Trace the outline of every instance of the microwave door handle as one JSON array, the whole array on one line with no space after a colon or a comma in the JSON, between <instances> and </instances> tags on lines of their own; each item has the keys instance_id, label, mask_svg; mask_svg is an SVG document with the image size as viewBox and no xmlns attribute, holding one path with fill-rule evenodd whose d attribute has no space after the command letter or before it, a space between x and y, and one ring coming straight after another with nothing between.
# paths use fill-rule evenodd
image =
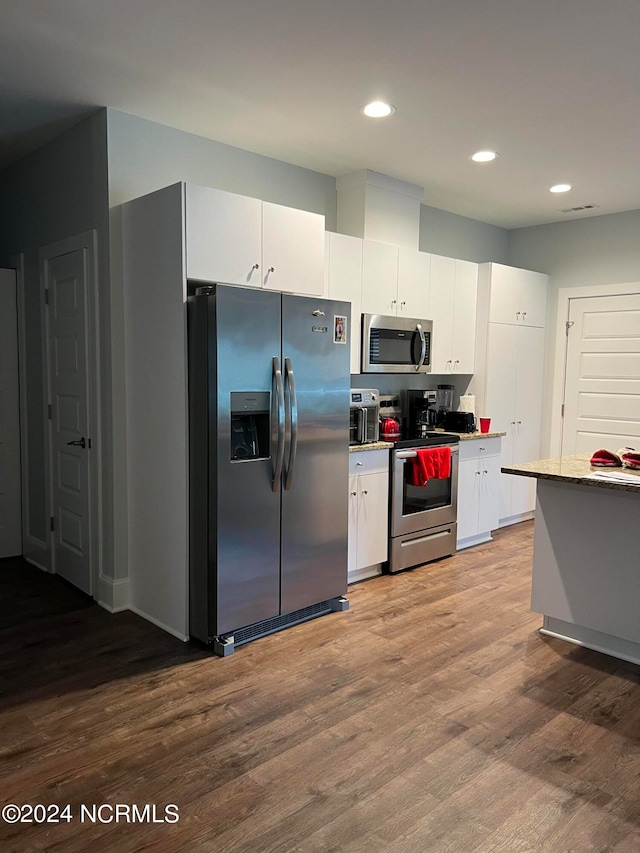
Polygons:
<instances>
[{"instance_id":1,"label":"microwave door handle","mask_svg":"<svg viewBox=\"0 0 640 853\"><path fill-rule=\"evenodd\" d=\"M426 340L424 332L420 323L416 323L416 329L420 337L421 343L421 351L419 360L416 366L414 367L417 372L423 364L426 356Z\"/></svg>"},{"instance_id":2,"label":"microwave door handle","mask_svg":"<svg viewBox=\"0 0 640 853\"><path fill-rule=\"evenodd\" d=\"M285 482L284 486L285 490L289 490L292 484L294 467L297 453L298 435L298 415L297 398L294 374L292 366L292 362L290 358L285 358L285 383L288 389L288 396L290 408L291 422L291 438L288 463L286 467Z\"/></svg>"},{"instance_id":3,"label":"microwave door handle","mask_svg":"<svg viewBox=\"0 0 640 853\"><path fill-rule=\"evenodd\" d=\"M282 374L278 357L273 357L272 362L274 393L277 411L277 442L275 463L273 470L272 491L275 492L279 491L284 457L285 445L285 416L284 393Z\"/></svg>"}]
</instances>

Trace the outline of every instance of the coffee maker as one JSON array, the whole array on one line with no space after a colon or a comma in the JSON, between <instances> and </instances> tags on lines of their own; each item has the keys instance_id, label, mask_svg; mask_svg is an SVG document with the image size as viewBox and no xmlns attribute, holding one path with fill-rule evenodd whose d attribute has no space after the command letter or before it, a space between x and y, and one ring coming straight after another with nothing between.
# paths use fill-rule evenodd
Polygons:
<instances>
[{"instance_id":1,"label":"coffee maker","mask_svg":"<svg viewBox=\"0 0 640 853\"><path fill-rule=\"evenodd\" d=\"M411 438L425 438L427 433L435 429L436 421L436 392L432 390L407 390L407 409L409 433Z\"/></svg>"},{"instance_id":2,"label":"coffee maker","mask_svg":"<svg viewBox=\"0 0 640 853\"><path fill-rule=\"evenodd\" d=\"M441 384L437 386L435 407L436 409L436 427L440 428L444 426L446 415L453 410L454 404L455 386L451 384Z\"/></svg>"}]
</instances>

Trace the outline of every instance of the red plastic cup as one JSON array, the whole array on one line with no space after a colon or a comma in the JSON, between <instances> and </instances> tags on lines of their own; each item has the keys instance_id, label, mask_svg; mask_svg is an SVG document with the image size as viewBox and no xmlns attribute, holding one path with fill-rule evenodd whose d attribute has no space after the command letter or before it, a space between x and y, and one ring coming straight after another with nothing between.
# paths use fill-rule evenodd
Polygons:
<instances>
[{"instance_id":1,"label":"red plastic cup","mask_svg":"<svg viewBox=\"0 0 640 853\"><path fill-rule=\"evenodd\" d=\"M491 420L490 418L485 418L481 417L479 418L480 428L480 432L485 434L489 432L490 428Z\"/></svg>"}]
</instances>

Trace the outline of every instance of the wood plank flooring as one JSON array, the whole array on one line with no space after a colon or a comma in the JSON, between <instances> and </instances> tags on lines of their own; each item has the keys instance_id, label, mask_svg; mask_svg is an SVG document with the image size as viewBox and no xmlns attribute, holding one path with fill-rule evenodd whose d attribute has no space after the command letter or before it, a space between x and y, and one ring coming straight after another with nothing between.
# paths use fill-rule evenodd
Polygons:
<instances>
[{"instance_id":1,"label":"wood plank flooring","mask_svg":"<svg viewBox=\"0 0 640 853\"><path fill-rule=\"evenodd\" d=\"M218 659L192 645L181 643L131 613L110 615L68 585L17 560L0 561L0 804L71 805L71 823L0 824L0 851L182 851L238 853L445 853L548 851L552 853L639 853L640 843L640 668L539 635L540 616L529 612L532 523L500 531L493 542L409 572L378 578L350 587L351 611L329 615L241 647L228 659ZM156 805L155 821L163 821L167 804L178 806L179 822L126 822L127 811L114 820L115 805ZM80 820L80 805L105 805L102 821Z\"/></svg>"}]
</instances>

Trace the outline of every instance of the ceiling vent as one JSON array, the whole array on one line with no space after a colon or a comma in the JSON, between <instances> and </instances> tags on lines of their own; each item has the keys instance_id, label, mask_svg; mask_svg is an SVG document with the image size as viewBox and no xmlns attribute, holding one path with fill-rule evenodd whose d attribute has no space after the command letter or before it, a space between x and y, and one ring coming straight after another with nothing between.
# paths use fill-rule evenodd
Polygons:
<instances>
[{"instance_id":1,"label":"ceiling vent","mask_svg":"<svg viewBox=\"0 0 640 853\"><path fill-rule=\"evenodd\" d=\"M566 214L571 213L594 209L600 206L596 204L590 203L588 204L572 207L566 209L562 209L561 212Z\"/></svg>"}]
</instances>

